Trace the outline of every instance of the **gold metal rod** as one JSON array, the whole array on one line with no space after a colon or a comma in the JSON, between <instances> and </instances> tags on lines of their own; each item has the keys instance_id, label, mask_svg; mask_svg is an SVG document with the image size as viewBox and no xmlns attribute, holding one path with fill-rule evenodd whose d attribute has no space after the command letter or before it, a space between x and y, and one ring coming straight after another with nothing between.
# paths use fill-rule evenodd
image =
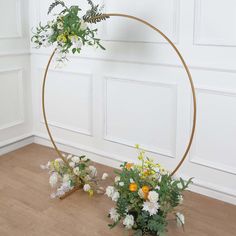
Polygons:
<instances>
[{"instance_id":1,"label":"gold metal rod","mask_svg":"<svg viewBox=\"0 0 236 236\"><path fill-rule=\"evenodd\" d=\"M171 40L160 30L151 24L144 20L137 17L125 14L115 13L107 13L109 14L105 14L102 16L114 17L114 16L127 18L138 21L152 29L160 34L172 47L178 56L187 74L191 89L193 104L193 115L191 132L189 140L187 146L181 159L173 171L172 170L171 176L173 176L179 169L187 157L188 154L192 144L195 132L196 126L197 107L196 100L196 95L194 87L194 83L189 69L183 57L180 52ZM56 51L56 49L55 49L50 57L45 71L42 90L42 103L44 119L47 131L54 148L59 156L64 162L68 164L68 162L63 156L57 147L57 146L50 131L47 120L45 108L45 90L46 80L48 72L49 67L53 57ZM93 19L99 18L99 15L98 17L94 17Z\"/></svg>"},{"instance_id":2,"label":"gold metal rod","mask_svg":"<svg viewBox=\"0 0 236 236\"><path fill-rule=\"evenodd\" d=\"M44 122L49 136L55 150L59 156L69 168L73 171L73 170L69 165L68 161L67 160L59 150L54 140L49 127L47 119L45 104L45 95L46 81L49 68L50 65L53 58L55 54L57 49L54 49L54 50L50 57L45 70L43 82L42 89L42 106Z\"/></svg>"}]
</instances>

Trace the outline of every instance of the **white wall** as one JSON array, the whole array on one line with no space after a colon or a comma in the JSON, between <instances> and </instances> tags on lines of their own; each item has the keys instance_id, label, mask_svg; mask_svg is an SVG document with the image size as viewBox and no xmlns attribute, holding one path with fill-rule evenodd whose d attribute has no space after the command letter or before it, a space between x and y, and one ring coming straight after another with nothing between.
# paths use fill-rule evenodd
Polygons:
<instances>
[{"instance_id":1,"label":"white wall","mask_svg":"<svg viewBox=\"0 0 236 236\"><path fill-rule=\"evenodd\" d=\"M22 141L29 137L32 133L31 89L30 72L30 52L28 22L28 0L9 0L7 1L0 1L0 146L1 148L0 153L5 153L8 149L8 145L18 141L18 144L12 145L16 148L20 146L20 141Z\"/></svg>"},{"instance_id":2,"label":"white wall","mask_svg":"<svg viewBox=\"0 0 236 236\"><path fill-rule=\"evenodd\" d=\"M47 83L46 102L49 120L54 135L62 150L74 153L84 153L99 162L114 166L125 160L131 161L136 159L136 152L132 146L137 143L148 150L157 160L169 169L173 169L180 159L183 152L190 133L192 105L190 90L185 73L171 47L155 33L137 23L122 19L113 18L98 26L107 51L85 49L81 55L71 57L67 66L59 70L52 64ZM236 75L235 63L236 43L236 17L234 12L236 2L232 0L221 1L205 0L148 0L144 1L120 0L105 1L107 12L127 13L146 19L161 29L172 39L183 54L191 70L196 87L198 108L197 130L192 150L179 174L185 177L195 176L193 190L223 200L236 204L236 147L235 143L236 133ZM41 87L43 72L52 48L48 50L38 50L31 48L31 74L33 102L33 133L37 143L49 145L48 138L43 122L41 110ZM30 27L37 25L39 21L47 21L46 11L49 3L45 0L30 0ZM24 88L28 91L29 86L27 72L27 55L15 56L1 57L1 68L9 68L8 62L15 63L14 67L24 68ZM4 101L4 106L8 113L5 118L1 116L0 125L9 125L9 121L6 117L11 117L10 125L21 120L22 109L20 105L16 107L6 106ZM4 80L13 79L3 85L19 91L20 72L14 70L0 78ZM29 121L15 127L1 130L1 138L16 133L20 135L29 132ZM2 40L6 45L1 48L1 52L8 47L8 55L14 47L9 42L18 42L20 48L27 52L27 40L18 39ZM20 101L21 93L16 93L9 102L14 106ZM17 26L13 32L6 29L5 35L16 36ZM26 107L29 107L29 92L24 96ZM28 109L24 107L25 120L27 120ZM76 0L66 1L77 4ZM3 93L7 101L8 94Z\"/></svg>"}]
</instances>

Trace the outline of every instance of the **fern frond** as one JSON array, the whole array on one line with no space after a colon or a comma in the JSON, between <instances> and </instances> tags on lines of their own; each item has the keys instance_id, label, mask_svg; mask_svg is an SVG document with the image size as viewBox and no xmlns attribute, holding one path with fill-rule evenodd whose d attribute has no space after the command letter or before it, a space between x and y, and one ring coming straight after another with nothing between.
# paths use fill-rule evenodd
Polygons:
<instances>
[{"instance_id":1,"label":"fern frond","mask_svg":"<svg viewBox=\"0 0 236 236\"><path fill-rule=\"evenodd\" d=\"M47 14L50 14L55 7L59 5L62 5L60 6L65 7L65 5L64 1L60 0L54 0L56 1L52 3L49 7L49 9Z\"/></svg>"},{"instance_id":2,"label":"fern frond","mask_svg":"<svg viewBox=\"0 0 236 236\"><path fill-rule=\"evenodd\" d=\"M85 15L83 18L84 21L88 23L93 23L95 24L105 20L109 18L109 16L105 14L97 12L90 12L90 13Z\"/></svg>"},{"instance_id":3,"label":"fern frond","mask_svg":"<svg viewBox=\"0 0 236 236\"><path fill-rule=\"evenodd\" d=\"M89 5L90 5L93 10L94 7L94 2L93 4L92 0L87 0Z\"/></svg>"}]
</instances>

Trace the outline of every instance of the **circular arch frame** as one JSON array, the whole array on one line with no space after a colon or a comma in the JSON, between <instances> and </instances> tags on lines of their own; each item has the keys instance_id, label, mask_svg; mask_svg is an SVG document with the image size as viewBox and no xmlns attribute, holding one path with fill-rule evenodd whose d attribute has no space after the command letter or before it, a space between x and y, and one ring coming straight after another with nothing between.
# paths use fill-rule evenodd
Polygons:
<instances>
[{"instance_id":1,"label":"circular arch frame","mask_svg":"<svg viewBox=\"0 0 236 236\"><path fill-rule=\"evenodd\" d=\"M151 24L144 20L134 16L125 14L115 13L107 13L109 14L105 14L102 16L111 17L121 17L131 19L139 22L147 26L155 31L161 35L172 47L176 53L182 64L187 74L189 83L190 84L193 103L193 115L191 132L190 137L185 150L181 159L175 168L171 173L172 177L179 169L185 160L188 154L192 144L194 135L195 134L196 124L197 107L196 102L196 94L195 92L193 80L189 69L183 57L178 49L170 39L160 30ZM45 95L46 81L48 73L49 67L54 56L56 51L56 48L51 55L48 62L45 70L42 88L42 103L43 115L46 128L51 141L55 150L61 159L67 164L69 168L71 168L68 163L67 159L66 159L58 148L55 142L51 132L48 124L45 106Z\"/></svg>"}]
</instances>

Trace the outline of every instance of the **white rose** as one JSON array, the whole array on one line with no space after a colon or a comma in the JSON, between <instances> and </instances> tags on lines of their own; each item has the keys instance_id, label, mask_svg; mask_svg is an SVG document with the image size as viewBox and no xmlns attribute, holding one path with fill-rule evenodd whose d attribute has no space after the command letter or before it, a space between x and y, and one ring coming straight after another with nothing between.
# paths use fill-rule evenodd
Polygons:
<instances>
[{"instance_id":1,"label":"white rose","mask_svg":"<svg viewBox=\"0 0 236 236\"><path fill-rule=\"evenodd\" d=\"M70 36L70 39L72 43L73 47L77 48L81 48L82 47L82 43L77 35L73 35L75 36Z\"/></svg>"},{"instance_id":2,"label":"white rose","mask_svg":"<svg viewBox=\"0 0 236 236\"><path fill-rule=\"evenodd\" d=\"M80 162L80 158L78 156L74 156L70 159L75 163L79 163Z\"/></svg>"},{"instance_id":3,"label":"white rose","mask_svg":"<svg viewBox=\"0 0 236 236\"><path fill-rule=\"evenodd\" d=\"M127 229L131 229L134 224L134 217L131 215L126 215L125 220L124 218L123 223Z\"/></svg>"},{"instance_id":4,"label":"white rose","mask_svg":"<svg viewBox=\"0 0 236 236\"><path fill-rule=\"evenodd\" d=\"M73 168L75 167L75 163L73 162L69 162L69 166Z\"/></svg>"},{"instance_id":5,"label":"white rose","mask_svg":"<svg viewBox=\"0 0 236 236\"><path fill-rule=\"evenodd\" d=\"M124 182L119 182L119 186L123 187L124 186Z\"/></svg>"},{"instance_id":6,"label":"white rose","mask_svg":"<svg viewBox=\"0 0 236 236\"><path fill-rule=\"evenodd\" d=\"M50 182L51 187L55 187L55 185L56 185L58 181L58 177L57 173L54 172L50 177L49 180L49 184Z\"/></svg>"},{"instance_id":7,"label":"white rose","mask_svg":"<svg viewBox=\"0 0 236 236\"><path fill-rule=\"evenodd\" d=\"M90 174L92 178L93 178L97 176L97 169L93 166L89 166Z\"/></svg>"},{"instance_id":8,"label":"white rose","mask_svg":"<svg viewBox=\"0 0 236 236\"><path fill-rule=\"evenodd\" d=\"M178 227L182 227L185 223L185 219L184 215L178 212L176 214L176 222Z\"/></svg>"},{"instance_id":9,"label":"white rose","mask_svg":"<svg viewBox=\"0 0 236 236\"><path fill-rule=\"evenodd\" d=\"M106 180L107 179L109 175L106 173L105 172L102 176L102 180Z\"/></svg>"},{"instance_id":10,"label":"white rose","mask_svg":"<svg viewBox=\"0 0 236 236\"><path fill-rule=\"evenodd\" d=\"M84 191L87 192L91 189L91 186L89 184L85 184L83 188Z\"/></svg>"},{"instance_id":11,"label":"white rose","mask_svg":"<svg viewBox=\"0 0 236 236\"><path fill-rule=\"evenodd\" d=\"M159 199L159 194L158 193L154 191L150 191L148 195L148 199L149 201L154 203L158 201Z\"/></svg>"},{"instance_id":12,"label":"white rose","mask_svg":"<svg viewBox=\"0 0 236 236\"><path fill-rule=\"evenodd\" d=\"M143 204L143 210L149 212L150 216L157 214L159 207L160 207L158 203L156 202L145 201Z\"/></svg>"},{"instance_id":13,"label":"white rose","mask_svg":"<svg viewBox=\"0 0 236 236\"><path fill-rule=\"evenodd\" d=\"M120 180L120 176L116 176L115 179L115 183L118 183Z\"/></svg>"},{"instance_id":14,"label":"white rose","mask_svg":"<svg viewBox=\"0 0 236 236\"><path fill-rule=\"evenodd\" d=\"M113 193L112 197L112 201L117 202L120 196L119 192L117 191Z\"/></svg>"},{"instance_id":15,"label":"white rose","mask_svg":"<svg viewBox=\"0 0 236 236\"><path fill-rule=\"evenodd\" d=\"M120 216L117 212L118 211L114 208L111 208L109 212L109 215L111 219L115 222L117 222L119 220Z\"/></svg>"},{"instance_id":16,"label":"white rose","mask_svg":"<svg viewBox=\"0 0 236 236\"><path fill-rule=\"evenodd\" d=\"M109 197L111 198L113 195L115 191L115 188L112 186L108 186L106 189L106 193L105 194Z\"/></svg>"},{"instance_id":17,"label":"white rose","mask_svg":"<svg viewBox=\"0 0 236 236\"><path fill-rule=\"evenodd\" d=\"M74 174L78 176L80 175L80 171L79 167L77 167L73 169Z\"/></svg>"}]
</instances>

